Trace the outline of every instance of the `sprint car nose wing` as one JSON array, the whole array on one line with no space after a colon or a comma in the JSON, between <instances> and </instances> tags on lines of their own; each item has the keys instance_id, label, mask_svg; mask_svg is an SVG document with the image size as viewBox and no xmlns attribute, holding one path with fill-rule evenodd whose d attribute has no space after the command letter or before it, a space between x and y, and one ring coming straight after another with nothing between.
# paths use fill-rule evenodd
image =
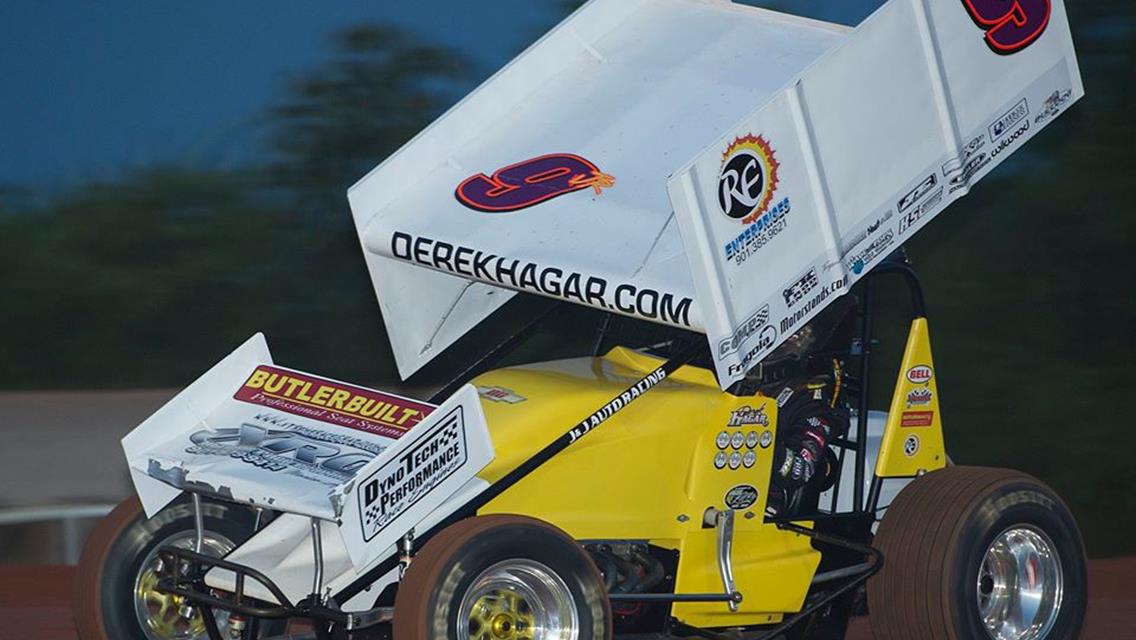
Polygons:
<instances>
[{"instance_id":1,"label":"sprint car nose wing","mask_svg":"<svg viewBox=\"0 0 1136 640\"><path fill-rule=\"evenodd\" d=\"M153 515L183 491L214 495L236 502L335 523L353 563L360 568L468 483L493 459L493 449L475 388L468 385L437 406L273 365L264 337L258 334L210 370L124 438L123 443L133 481L148 515Z\"/></svg>"}]
</instances>

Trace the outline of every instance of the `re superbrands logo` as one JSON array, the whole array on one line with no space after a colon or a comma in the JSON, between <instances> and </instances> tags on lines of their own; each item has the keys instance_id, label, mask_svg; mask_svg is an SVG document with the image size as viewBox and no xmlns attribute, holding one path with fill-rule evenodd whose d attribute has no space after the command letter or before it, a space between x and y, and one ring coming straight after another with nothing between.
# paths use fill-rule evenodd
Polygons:
<instances>
[{"instance_id":1,"label":"re superbrands logo","mask_svg":"<svg viewBox=\"0 0 1136 640\"><path fill-rule=\"evenodd\" d=\"M727 259L740 265L787 227L787 217L791 210L790 199L786 197L774 203L775 194L779 185L779 163L772 145L764 136L748 134L735 139L724 152L718 183L718 199L721 210L729 218L741 221L747 227L723 247Z\"/></svg>"},{"instance_id":2,"label":"re superbrands logo","mask_svg":"<svg viewBox=\"0 0 1136 640\"><path fill-rule=\"evenodd\" d=\"M719 180L719 203L722 210L729 218L741 220L744 224L751 224L768 210L778 183L779 164L772 146L763 136L746 135L735 139L724 152Z\"/></svg>"}]
</instances>

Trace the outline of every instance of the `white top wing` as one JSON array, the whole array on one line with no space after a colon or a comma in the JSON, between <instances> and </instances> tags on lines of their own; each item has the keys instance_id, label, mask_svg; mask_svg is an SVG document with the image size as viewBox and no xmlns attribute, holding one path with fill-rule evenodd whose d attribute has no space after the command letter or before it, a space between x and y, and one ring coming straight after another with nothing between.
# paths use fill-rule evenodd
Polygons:
<instances>
[{"instance_id":1,"label":"white top wing","mask_svg":"<svg viewBox=\"0 0 1136 640\"><path fill-rule=\"evenodd\" d=\"M514 290L543 294L672 325L702 330L702 322L688 265L665 187L668 175L753 107L766 99L842 38L848 29L722 2L699 0L594 0L529 49L352 188L349 197L401 374L410 375L506 301ZM490 182L497 171L520 164L501 179L550 177L495 197ZM460 184L484 173L466 186L465 202L456 196ZM592 167L615 180L593 182Z\"/></svg>"},{"instance_id":2,"label":"white top wing","mask_svg":"<svg viewBox=\"0 0 1136 640\"><path fill-rule=\"evenodd\" d=\"M722 386L735 380L851 285L859 277L1083 93L1061 0L891 0L855 31L718 0L592 0L354 186L348 195L400 372L410 376L510 298L513 291L530 292L709 334Z\"/></svg>"}]
</instances>

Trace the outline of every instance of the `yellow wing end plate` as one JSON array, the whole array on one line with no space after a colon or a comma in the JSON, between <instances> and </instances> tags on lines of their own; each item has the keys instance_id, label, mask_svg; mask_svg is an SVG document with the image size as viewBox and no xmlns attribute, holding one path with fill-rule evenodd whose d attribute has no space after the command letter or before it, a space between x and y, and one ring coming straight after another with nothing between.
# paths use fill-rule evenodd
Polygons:
<instances>
[{"instance_id":1,"label":"yellow wing end plate","mask_svg":"<svg viewBox=\"0 0 1136 640\"><path fill-rule=\"evenodd\" d=\"M876 475L880 477L909 477L944 467L947 460L942 429L937 383L926 318L920 317L912 322L886 425L876 466Z\"/></svg>"}]
</instances>

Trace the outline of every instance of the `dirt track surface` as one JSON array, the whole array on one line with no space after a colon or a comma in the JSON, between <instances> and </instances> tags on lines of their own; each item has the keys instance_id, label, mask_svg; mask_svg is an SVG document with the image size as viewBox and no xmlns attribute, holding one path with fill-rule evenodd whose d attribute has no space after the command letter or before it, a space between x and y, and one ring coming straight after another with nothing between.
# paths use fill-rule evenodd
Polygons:
<instances>
[{"instance_id":1,"label":"dirt track surface","mask_svg":"<svg viewBox=\"0 0 1136 640\"><path fill-rule=\"evenodd\" d=\"M70 608L72 567L0 566L0 636L0 640L75 640L77 636L72 625ZM1088 622L1083 638L1087 640L1136 640L1136 558L1090 561L1090 598ZM872 636L867 621L860 619L855 621L847 640L871 640Z\"/></svg>"}]
</instances>

